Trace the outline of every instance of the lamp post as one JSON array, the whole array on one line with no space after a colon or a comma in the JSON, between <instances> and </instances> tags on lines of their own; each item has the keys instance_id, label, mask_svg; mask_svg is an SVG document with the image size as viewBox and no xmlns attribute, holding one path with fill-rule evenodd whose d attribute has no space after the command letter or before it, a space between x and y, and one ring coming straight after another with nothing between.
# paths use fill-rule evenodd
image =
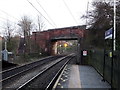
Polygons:
<instances>
[{"instance_id":1,"label":"lamp post","mask_svg":"<svg viewBox=\"0 0 120 90\"><path fill-rule=\"evenodd\" d=\"M113 43L114 48L113 49L115 52L116 48L116 0L114 0L114 33L113 37L114 35L113 40L114 40Z\"/></svg>"},{"instance_id":2,"label":"lamp post","mask_svg":"<svg viewBox=\"0 0 120 90\"><path fill-rule=\"evenodd\" d=\"M112 44L112 55L111 68L111 86L113 89L113 66L114 54L116 50L116 0L114 0L114 23L113 27L114 27L113 31L112 40L113 41Z\"/></svg>"}]
</instances>

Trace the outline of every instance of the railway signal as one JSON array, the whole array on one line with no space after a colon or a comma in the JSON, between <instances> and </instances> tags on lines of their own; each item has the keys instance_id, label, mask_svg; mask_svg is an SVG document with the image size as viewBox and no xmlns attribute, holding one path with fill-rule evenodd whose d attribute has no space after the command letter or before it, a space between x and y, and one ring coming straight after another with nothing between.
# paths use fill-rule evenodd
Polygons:
<instances>
[{"instance_id":1,"label":"railway signal","mask_svg":"<svg viewBox=\"0 0 120 90\"><path fill-rule=\"evenodd\" d=\"M64 47L67 47L69 45L66 43L65 42Z\"/></svg>"}]
</instances>

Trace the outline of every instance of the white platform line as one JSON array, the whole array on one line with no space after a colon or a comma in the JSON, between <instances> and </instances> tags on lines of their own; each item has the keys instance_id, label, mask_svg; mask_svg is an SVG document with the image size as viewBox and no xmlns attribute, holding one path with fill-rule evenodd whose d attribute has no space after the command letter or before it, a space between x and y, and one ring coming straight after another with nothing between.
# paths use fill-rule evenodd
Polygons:
<instances>
[{"instance_id":1,"label":"white platform line","mask_svg":"<svg viewBox=\"0 0 120 90\"><path fill-rule=\"evenodd\" d=\"M70 77L69 82L69 83L68 87L71 88L81 88L80 75L78 65L73 65L71 69Z\"/></svg>"}]
</instances>

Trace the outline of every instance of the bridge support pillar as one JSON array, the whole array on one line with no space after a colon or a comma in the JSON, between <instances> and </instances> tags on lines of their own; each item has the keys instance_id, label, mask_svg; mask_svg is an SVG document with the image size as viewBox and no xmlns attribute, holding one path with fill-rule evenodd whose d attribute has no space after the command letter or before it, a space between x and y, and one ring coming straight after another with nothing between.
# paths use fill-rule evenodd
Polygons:
<instances>
[{"instance_id":1,"label":"bridge support pillar","mask_svg":"<svg viewBox=\"0 0 120 90\"><path fill-rule=\"evenodd\" d=\"M81 55L82 57L81 52L81 38L78 38L78 42L77 49L77 58L76 63L78 64L82 64L82 60Z\"/></svg>"}]
</instances>

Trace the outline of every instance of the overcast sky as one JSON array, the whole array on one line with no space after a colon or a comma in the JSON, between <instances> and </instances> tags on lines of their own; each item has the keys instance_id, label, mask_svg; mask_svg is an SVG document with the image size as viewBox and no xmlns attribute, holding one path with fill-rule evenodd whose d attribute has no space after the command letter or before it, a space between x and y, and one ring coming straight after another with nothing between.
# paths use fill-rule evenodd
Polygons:
<instances>
[{"instance_id":1,"label":"overcast sky","mask_svg":"<svg viewBox=\"0 0 120 90\"><path fill-rule=\"evenodd\" d=\"M35 7L38 11L39 10L46 19L44 19L44 21L46 24L46 29L55 28L67 27L70 26L83 25L85 24L85 20L81 19L81 16L84 14L86 14L87 6L88 1L91 2L92 0L29 0ZM0 0L0 28L3 27L4 27L4 23L5 23L7 19L12 23L18 23L18 22L21 18L21 17L25 15L30 17L35 23L37 19L37 15L40 15L30 4L27 0ZM42 6L49 16L49 18L40 6L39 3ZM65 5L65 3L68 6L67 8ZM48 20L51 23L50 25L48 22ZM56 26L52 23L54 22L56 25ZM70 9L72 16L69 11ZM51 20L52 18L52 22ZM0 30L2 30L1 28ZM89 7L90 9L90 6ZM69 7L69 10L68 9Z\"/></svg>"}]
</instances>

